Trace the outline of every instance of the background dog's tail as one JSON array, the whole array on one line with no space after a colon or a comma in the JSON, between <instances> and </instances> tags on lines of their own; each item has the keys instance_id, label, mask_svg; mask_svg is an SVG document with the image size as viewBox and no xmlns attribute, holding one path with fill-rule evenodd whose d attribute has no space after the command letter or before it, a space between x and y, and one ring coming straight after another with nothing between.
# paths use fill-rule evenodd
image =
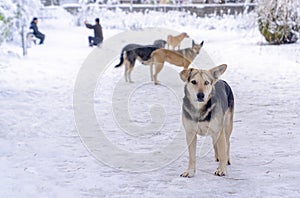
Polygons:
<instances>
[{"instance_id":1,"label":"background dog's tail","mask_svg":"<svg viewBox=\"0 0 300 198\"><path fill-rule=\"evenodd\" d=\"M124 60L124 56L126 53L126 51L125 51L121 53L120 58L120 63L116 65L115 64L115 68L119 67L123 64Z\"/></svg>"}]
</instances>

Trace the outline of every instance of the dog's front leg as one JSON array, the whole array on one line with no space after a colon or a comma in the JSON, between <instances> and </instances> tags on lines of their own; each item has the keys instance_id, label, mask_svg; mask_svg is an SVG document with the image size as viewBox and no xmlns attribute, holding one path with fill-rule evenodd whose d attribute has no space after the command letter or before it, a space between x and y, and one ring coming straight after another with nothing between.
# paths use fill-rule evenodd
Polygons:
<instances>
[{"instance_id":1,"label":"dog's front leg","mask_svg":"<svg viewBox=\"0 0 300 198\"><path fill-rule=\"evenodd\" d=\"M227 168L226 166L228 161L227 150L227 145L226 141L225 134L224 130L222 130L219 136L219 137L212 138L215 140L213 140L216 147L217 154L219 161L219 165L216 171L215 170L215 175L221 176L225 176L227 172Z\"/></svg>"},{"instance_id":2,"label":"dog's front leg","mask_svg":"<svg viewBox=\"0 0 300 198\"><path fill-rule=\"evenodd\" d=\"M155 73L153 77L154 77L154 84L157 85L158 83L158 79L157 78L158 74L162 69L164 65L164 61L163 63L158 62L156 63L155 64Z\"/></svg>"},{"instance_id":3,"label":"dog's front leg","mask_svg":"<svg viewBox=\"0 0 300 198\"><path fill-rule=\"evenodd\" d=\"M183 177L193 177L195 173L196 163L196 151L197 137L196 133L192 132L186 132L186 140L188 145L189 157L189 162L188 169L184 171L181 175Z\"/></svg>"}]
</instances>

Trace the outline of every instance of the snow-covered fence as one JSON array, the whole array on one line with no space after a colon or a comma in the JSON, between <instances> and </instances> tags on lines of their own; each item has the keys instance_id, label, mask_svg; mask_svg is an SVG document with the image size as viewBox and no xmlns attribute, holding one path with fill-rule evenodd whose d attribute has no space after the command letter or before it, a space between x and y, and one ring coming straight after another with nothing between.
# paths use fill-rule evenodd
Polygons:
<instances>
[{"instance_id":1,"label":"snow-covered fence","mask_svg":"<svg viewBox=\"0 0 300 198\"><path fill-rule=\"evenodd\" d=\"M133 11L134 12L138 12L155 11L169 12L170 11L179 11L188 12L197 16L202 17L214 15L221 16L225 14L231 15L235 15L251 11L255 9L256 3L250 3L249 4L243 3L229 3L227 4L197 4L199 5L192 4L188 4L166 5L162 5L140 4L128 4L106 5L98 5L99 8L111 10L121 9L123 11L129 12ZM72 14L76 14L81 8L81 4L66 4L62 6ZM96 5L91 5L94 7Z\"/></svg>"}]
</instances>

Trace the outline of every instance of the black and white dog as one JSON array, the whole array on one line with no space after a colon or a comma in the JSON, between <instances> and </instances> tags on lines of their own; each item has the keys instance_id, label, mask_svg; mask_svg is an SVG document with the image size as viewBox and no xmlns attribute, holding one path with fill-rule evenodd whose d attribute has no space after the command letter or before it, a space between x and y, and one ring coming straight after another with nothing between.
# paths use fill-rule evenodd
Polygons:
<instances>
[{"instance_id":1,"label":"black and white dog","mask_svg":"<svg viewBox=\"0 0 300 198\"><path fill-rule=\"evenodd\" d=\"M155 50L160 48L164 48L166 44L166 40L158 40L154 41L153 45L147 45L133 44L129 44L124 47L121 52L120 59L120 63L115 66L115 68L119 67L125 64L125 72L124 74L126 83L127 81L132 82L131 77L131 73L135 64L136 59L137 59L144 64L150 64L149 60L151 59L151 53Z\"/></svg>"}]
</instances>

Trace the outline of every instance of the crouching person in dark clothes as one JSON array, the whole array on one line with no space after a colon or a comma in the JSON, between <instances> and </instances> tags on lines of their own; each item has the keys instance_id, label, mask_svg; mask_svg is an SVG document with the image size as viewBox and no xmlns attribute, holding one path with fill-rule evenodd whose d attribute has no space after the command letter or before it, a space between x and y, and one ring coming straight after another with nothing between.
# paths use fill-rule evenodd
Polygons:
<instances>
[{"instance_id":1,"label":"crouching person in dark clothes","mask_svg":"<svg viewBox=\"0 0 300 198\"><path fill-rule=\"evenodd\" d=\"M94 25L88 24L86 20L84 23L85 24L87 28L95 30L94 31L94 37L90 36L88 38L89 42L89 46L91 46L91 47L95 45L95 46L99 46L102 43L103 39L102 27L101 27L99 18L96 18L95 21L96 24Z\"/></svg>"},{"instance_id":2,"label":"crouching person in dark clothes","mask_svg":"<svg viewBox=\"0 0 300 198\"><path fill-rule=\"evenodd\" d=\"M44 43L45 38L45 34L41 33L38 29L37 25L38 21L38 18L34 17L30 25L30 29L34 30L33 31L33 35L39 39L40 39L40 43L39 43L40 45Z\"/></svg>"}]
</instances>

